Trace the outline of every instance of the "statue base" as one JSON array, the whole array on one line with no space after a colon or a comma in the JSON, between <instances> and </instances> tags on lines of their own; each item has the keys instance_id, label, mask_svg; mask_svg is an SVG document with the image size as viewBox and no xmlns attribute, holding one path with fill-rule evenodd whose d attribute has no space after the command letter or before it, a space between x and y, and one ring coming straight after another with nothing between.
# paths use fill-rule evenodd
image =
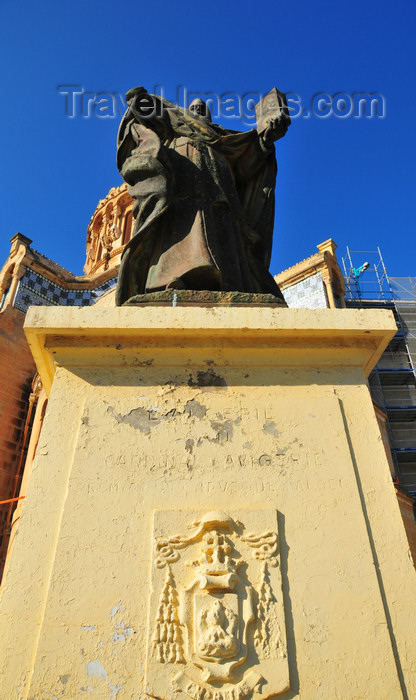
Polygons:
<instances>
[{"instance_id":1,"label":"statue base","mask_svg":"<svg viewBox=\"0 0 416 700\"><path fill-rule=\"evenodd\" d=\"M167 289L134 296L124 303L123 306L135 306L146 305L155 306L197 306L208 307L221 306L248 306L255 307L262 306L287 308L287 306L284 300L271 294L262 294L232 291L228 292L205 290L195 290Z\"/></svg>"},{"instance_id":2,"label":"statue base","mask_svg":"<svg viewBox=\"0 0 416 700\"><path fill-rule=\"evenodd\" d=\"M81 697L126 699L149 695L165 699L258 700L277 695L285 700L362 697L389 700L416 696L416 657L413 612L416 581L386 457L365 378L397 329L391 312L229 307L208 308L30 308L25 329L50 400L1 598L0 689L1 698Z\"/></svg>"}]
</instances>

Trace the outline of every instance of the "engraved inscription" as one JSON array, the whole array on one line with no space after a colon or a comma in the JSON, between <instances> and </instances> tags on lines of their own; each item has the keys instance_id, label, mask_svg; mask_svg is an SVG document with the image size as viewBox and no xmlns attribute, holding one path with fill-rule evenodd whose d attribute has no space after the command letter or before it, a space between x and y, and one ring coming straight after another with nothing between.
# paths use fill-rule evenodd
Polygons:
<instances>
[{"instance_id":1,"label":"engraved inscription","mask_svg":"<svg viewBox=\"0 0 416 700\"><path fill-rule=\"evenodd\" d=\"M313 454L306 452L302 454L293 450L284 452L270 453L256 453L230 454L210 457L207 466L222 473L236 470L247 467L272 467L276 469L282 469L289 468L302 459L307 466L321 466L323 456L319 453ZM167 454L156 460L154 456L146 454L137 455L110 454L105 457L105 466L109 468L120 468L130 472L159 469L164 470L170 468L174 463L176 467L183 467L189 471L199 467L200 462L196 454L190 454L190 444L188 440L185 444L185 454L181 455L175 454Z\"/></svg>"},{"instance_id":2,"label":"engraved inscription","mask_svg":"<svg viewBox=\"0 0 416 700\"><path fill-rule=\"evenodd\" d=\"M249 695L255 688L261 684L262 679L260 675L252 671L250 671L242 682L236 683L233 687L226 690L222 690L218 688L213 688L194 681L183 672L179 672L173 680L172 684L175 689L183 691L194 700L241 700Z\"/></svg>"}]
</instances>

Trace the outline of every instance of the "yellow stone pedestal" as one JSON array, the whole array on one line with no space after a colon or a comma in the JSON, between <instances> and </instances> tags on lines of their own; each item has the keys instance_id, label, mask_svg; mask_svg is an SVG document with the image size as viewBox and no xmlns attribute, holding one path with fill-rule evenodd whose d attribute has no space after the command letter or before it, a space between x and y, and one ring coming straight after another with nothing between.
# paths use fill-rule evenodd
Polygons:
<instances>
[{"instance_id":1,"label":"yellow stone pedestal","mask_svg":"<svg viewBox=\"0 0 416 700\"><path fill-rule=\"evenodd\" d=\"M138 699L148 694L168 699L231 700L269 697L336 700L415 698L415 616L416 580L381 438L365 379L396 329L392 315L383 311L174 307L170 308L73 309L31 308L25 329L50 400L0 603L0 696L3 700L74 698Z\"/></svg>"}]
</instances>

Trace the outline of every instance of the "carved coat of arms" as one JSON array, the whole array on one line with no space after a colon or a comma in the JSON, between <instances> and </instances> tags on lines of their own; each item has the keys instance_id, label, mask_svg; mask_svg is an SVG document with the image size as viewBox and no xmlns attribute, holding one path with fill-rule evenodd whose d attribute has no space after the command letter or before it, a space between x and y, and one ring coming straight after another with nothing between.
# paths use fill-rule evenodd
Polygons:
<instances>
[{"instance_id":1,"label":"carved coat of arms","mask_svg":"<svg viewBox=\"0 0 416 700\"><path fill-rule=\"evenodd\" d=\"M152 565L152 592L150 604L149 632L146 683L146 692L160 699L180 698L181 693L195 700L241 700L245 698L264 698L281 693L289 688L289 681L278 543L277 512L271 509L241 509L237 512L156 511L154 525L154 555Z\"/></svg>"}]
</instances>

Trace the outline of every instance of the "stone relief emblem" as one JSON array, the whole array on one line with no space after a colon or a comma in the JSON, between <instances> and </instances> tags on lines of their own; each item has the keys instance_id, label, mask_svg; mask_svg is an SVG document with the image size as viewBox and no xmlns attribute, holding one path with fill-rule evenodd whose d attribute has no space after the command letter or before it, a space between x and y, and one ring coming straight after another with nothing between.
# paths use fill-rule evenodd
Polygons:
<instances>
[{"instance_id":1,"label":"stone relief emblem","mask_svg":"<svg viewBox=\"0 0 416 700\"><path fill-rule=\"evenodd\" d=\"M273 509L242 509L226 513L217 511L200 514L194 511L156 511L154 526L154 555L152 569L152 593L150 607L146 692L158 698L180 698L181 693L196 700L241 700L245 698L264 698L284 692L289 686L283 602L279 561L277 515ZM181 534L165 534L174 532L179 524Z\"/></svg>"}]
</instances>

